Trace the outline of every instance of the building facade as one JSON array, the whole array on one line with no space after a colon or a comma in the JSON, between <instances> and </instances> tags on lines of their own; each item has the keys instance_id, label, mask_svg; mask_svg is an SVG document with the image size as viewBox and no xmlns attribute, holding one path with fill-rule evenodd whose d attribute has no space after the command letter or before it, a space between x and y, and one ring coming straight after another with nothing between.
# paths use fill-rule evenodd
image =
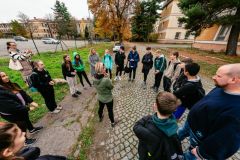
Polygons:
<instances>
[{"instance_id":1,"label":"building facade","mask_svg":"<svg viewBox=\"0 0 240 160\"><path fill-rule=\"evenodd\" d=\"M0 23L0 32L2 32L4 38L5 37L12 37L14 35L11 30L11 27L10 23Z\"/></svg>"},{"instance_id":2,"label":"building facade","mask_svg":"<svg viewBox=\"0 0 240 160\"><path fill-rule=\"evenodd\" d=\"M163 43L192 43L194 38L194 36L190 35L191 34L187 33L186 29L184 29L184 25L183 24L178 22L178 18L182 17L184 16L178 6L179 1L177 0L166 0L163 5L163 9L160 16L161 17L159 23L158 27L157 32L159 35L158 42Z\"/></svg>"},{"instance_id":3,"label":"building facade","mask_svg":"<svg viewBox=\"0 0 240 160\"><path fill-rule=\"evenodd\" d=\"M225 52L227 44L227 43L231 29L231 26L213 25L215 26L213 26L202 31L200 35L197 37L196 38L193 44L193 47L203 50L213 51L218 52ZM240 55L240 37L239 35L238 43L237 54Z\"/></svg>"}]
</instances>

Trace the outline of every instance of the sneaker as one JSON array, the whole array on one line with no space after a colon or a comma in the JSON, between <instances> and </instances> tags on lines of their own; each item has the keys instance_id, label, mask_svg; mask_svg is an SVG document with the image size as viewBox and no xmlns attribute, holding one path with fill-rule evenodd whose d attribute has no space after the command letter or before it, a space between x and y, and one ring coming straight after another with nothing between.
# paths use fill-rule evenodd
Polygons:
<instances>
[{"instance_id":1,"label":"sneaker","mask_svg":"<svg viewBox=\"0 0 240 160\"><path fill-rule=\"evenodd\" d=\"M42 129L44 128L41 126L38 127L35 127L35 128L29 131L29 133L33 134L38 132Z\"/></svg>"},{"instance_id":2,"label":"sneaker","mask_svg":"<svg viewBox=\"0 0 240 160\"><path fill-rule=\"evenodd\" d=\"M77 98L78 96L76 93L71 96Z\"/></svg>"},{"instance_id":3,"label":"sneaker","mask_svg":"<svg viewBox=\"0 0 240 160\"><path fill-rule=\"evenodd\" d=\"M154 90L154 92L158 93L158 88L155 87Z\"/></svg>"},{"instance_id":4,"label":"sneaker","mask_svg":"<svg viewBox=\"0 0 240 160\"><path fill-rule=\"evenodd\" d=\"M131 80L129 77L128 81L130 82Z\"/></svg>"},{"instance_id":5,"label":"sneaker","mask_svg":"<svg viewBox=\"0 0 240 160\"><path fill-rule=\"evenodd\" d=\"M152 86L149 88L154 89L155 89L155 86Z\"/></svg>"},{"instance_id":6,"label":"sneaker","mask_svg":"<svg viewBox=\"0 0 240 160\"><path fill-rule=\"evenodd\" d=\"M117 122L113 122L115 123L111 123L111 127L114 128L116 126Z\"/></svg>"},{"instance_id":7,"label":"sneaker","mask_svg":"<svg viewBox=\"0 0 240 160\"><path fill-rule=\"evenodd\" d=\"M76 94L80 95L82 93L80 91L76 91Z\"/></svg>"},{"instance_id":8,"label":"sneaker","mask_svg":"<svg viewBox=\"0 0 240 160\"><path fill-rule=\"evenodd\" d=\"M60 112L60 110L56 108L55 110L50 112L50 113L55 114Z\"/></svg>"},{"instance_id":9,"label":"sneaker","mask_svg":"<svg viewBox=\"0 0 240 160\"><path fill-rule=\"evenodd\" d=\"M132 82L136 81L134 80L136 79L132 79Z\"/></svg>"},{"instance_id":10,"label":"sneaker","mask_svg":"<svg viewBox=\"0 0 240 160\"><path fill-rule=\"evenodd\" d=\"M147 90L147 85L145 83L143 86L144 91L146 88Z\"/></svg>"},{"instance_id":11,"label":"sneaker","mask_svg":"<svg viewBox=\"0 0 240 160\"><path fill-rule=\"evenodd\" d=\"M36 143L36 139L30 139L26 138L25 143L26 146L30 145L34 145L32 144Z\"/></svg>"},{"instance_id":12,"label":"sneaker","mask_svg":"<svg viewBox=\"0 0 240 160\"><path fill-rule=\"evenodd\" d=\"M64 108L60 105L59 106L58 105L56 109L61 110Z\"/></svg>"},{"instance_id":13,"label":"sneaker","mask_svg":"<svg viewBox=\"0 0 240 160\"><path fill-rule=\"evenodd\" d=\"M117 81L118 80L118 76L117 75L114 79L114 81Z\"/></svg>"},{"instance_id":14,"label":"sneaker","mask_svg":"<svg viewBox=\"0 0 240 160\"><path fill-rule=\"evenodd\" d=\"M118 80L121 80L121 77L119 75Z\"/></svg>"}]
</instances>

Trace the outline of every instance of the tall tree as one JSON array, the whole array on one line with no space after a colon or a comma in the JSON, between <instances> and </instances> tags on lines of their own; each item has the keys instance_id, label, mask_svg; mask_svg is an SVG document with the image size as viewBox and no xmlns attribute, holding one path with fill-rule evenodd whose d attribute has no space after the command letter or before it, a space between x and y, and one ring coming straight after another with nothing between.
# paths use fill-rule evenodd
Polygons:
<instances>
[{"instance_id":1,"label":"tall tree","mask_svg":"<svg viewBox=\"0 0 240 160\"><path fill-rule=\"evenodd\" d=\"M12 20L10 24L12 29L10 30L16 35L20 35L26 37L27 36L27 32L24 26L21 24L16 20Z\"/></svg>"},{"instance_id":2,"label":"tall tree","mask_svg":"<svg viewBox=\"0 0 240 160\"><path fill-rule=\"evenodd\" d=\"M48 28L48 32L49 32L51 38L53 38L53 34L52 31L53 33L51 25L52 24L54 23L54 16L50 13L45 15L46 23Z\"/></svg>"},{"instance_id":3,"label":"tall tree","mask_svg":"<svg viewBox=\"0 0 240 160\"><path fill-rule=\"evenodd\" d=\"M76 39L81 36L80 35L78 32L77 27L77 20L76 19L72 17L70 21L69 28L69 33L68 34L72 37L74 38L75 42L75 48L77 48L77 46Z\"/></svg>"},{"instance_id":4,"label":"tall tree","mask_svg":"<svg viewBox=\"0 0 240 160\"><path fill-rule=\"evenodd\" d=\"M154 25L159 17L158 9L159 11L160 9L160 0L152 0L150 1L145 1L137 2L135 9L135 13L132 19L132 29L133 39L139 41L149 41L149 36L152 31L153 31Z\"/></svg>"},{"instance_id":5,"label":"tall tree","mask_svg":"<svg viewBox=\"0 0 240 160\"><path fill-rule=\"evenodd\" d=\"M18 16L20 20L20 21L26 28L30 35L30 37L32 40L34 44L36 50L38 54L39 55L40 55L39 51L37 47L33 37L33 33L37 30L37 26L33 25L33 22L32 24L28 16L25 14L21 12L19 12Z\"/></svg>"},{"instance_id":6,"label":"tall tree","mask_svg":"<svg viewBox=\"0 0 240 160\"><path fill-rule=\"evenodd\" d=\"M231 55L236 55L236 54L238 39L240 31L240 1L238 0L184 0L180 0L179 6L185 16L185 17L180 18L179 21L180 22L186 23L185 28L196 35L197 36L200 34L203 29L213 26L213 24L217 24L225 26L232 26L231 29L227 45L226 54Z\"/></svg>"},{"instance_id":7,"label":"tall tree","mask_svg":"<svg viewBox=\"0 0 240 160\"><path fill-rule=\"evenodd\" d=\"M124 27L127 27L125 26L130 24L128 23L129 13L130 15L129 11L134 5L137 0L88 0L89 7L92 12L97 20L95 21L98 21L98 19L106 19L106 21L103 21L106 23L105 27L108 26L108 29L112 30L115 29L118 36L119 41L122 41L124 36ZM103 18L101 17L106 16Z\"/></svg>"},{"instance_id":8,"label":"tall tree","mask_svg":"<svg viewBox=\"0 0 240 160\"><path fill-rule=\"evenodd\" d=\"M70 21L71 21L71 17L70 13L69 13L67 8L64 3L59 1L60 0L56 0L56 2L54 6L55 7L51 9L54 11L54 17L55 21L57 24L57 32L60 39L61 39L62 36L68 35L69 31Z\"/></svg>"}]
</instances>

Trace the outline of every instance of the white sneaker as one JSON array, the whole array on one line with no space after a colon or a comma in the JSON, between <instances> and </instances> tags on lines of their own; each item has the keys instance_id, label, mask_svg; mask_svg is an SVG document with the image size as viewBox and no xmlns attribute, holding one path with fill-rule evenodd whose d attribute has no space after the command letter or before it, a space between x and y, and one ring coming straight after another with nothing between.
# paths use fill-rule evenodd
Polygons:
<instances>
[{"instance_id":1,"label":"white sneaker","mask_svg":"<svg viewBox=\"0 0 240 160\"><path fill-rule=\"evenodd\" d=\"M56 108L55 110L50 113L55 114L56 114L60 112L60 110Z\"/></svg>"},{"instance_id":2,"label":"white sneaker","mask_svg":"<svg viewBox=\"0 0 240 160\"><path fill-rule=\"evenodd\" d=\"M114 79L114 81L117 81L118 80L118 76L117 75Z\"/></svg>"},{"instance_id":3,"label":"white sneaker","mask_svg":"<svg viewBox=\"0 0 240 160\"><path fill-rule=\"evenodd\" d=\"M118 79L121 80L121 78L122 77L118 76Z\"/></svg>"}]
</instances>

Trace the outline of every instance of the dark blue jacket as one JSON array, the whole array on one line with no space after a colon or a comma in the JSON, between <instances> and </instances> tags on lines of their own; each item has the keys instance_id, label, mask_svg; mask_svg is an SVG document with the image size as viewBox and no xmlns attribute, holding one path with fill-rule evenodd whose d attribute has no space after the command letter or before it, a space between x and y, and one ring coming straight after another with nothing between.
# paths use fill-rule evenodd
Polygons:
<instances>
[{"instance_id":1,"label":"dark blue jacket","mask_svg":"<svg viewBox=\"0 0 240 160\"><path fill-rule=\"evenodd\" d=\"M134 52L132 51L131 50L128 56L129 66L131 68L137 68L137 65L139 61L140 60L139 55L137 51ZM132 60L134 61L131 61Z\"/></svg>"},{"instance_id":2,"label":"dark blue jacket","mask_svg":"<svg viewBox=\"0 0 240 160\"><path fill-rule=\"evenodd\" d=\"M206 159L213 159L222 160L226 159L231 156L236 152L237 152L240 146L240 95L234 95L225 93L223 89L219 88L215 88L206 96L196 104L192 108L188 116L188 122L192 131L197 137L200 141L199 146L197 150L200 156Z\"/></svg>"}]
</instances>

